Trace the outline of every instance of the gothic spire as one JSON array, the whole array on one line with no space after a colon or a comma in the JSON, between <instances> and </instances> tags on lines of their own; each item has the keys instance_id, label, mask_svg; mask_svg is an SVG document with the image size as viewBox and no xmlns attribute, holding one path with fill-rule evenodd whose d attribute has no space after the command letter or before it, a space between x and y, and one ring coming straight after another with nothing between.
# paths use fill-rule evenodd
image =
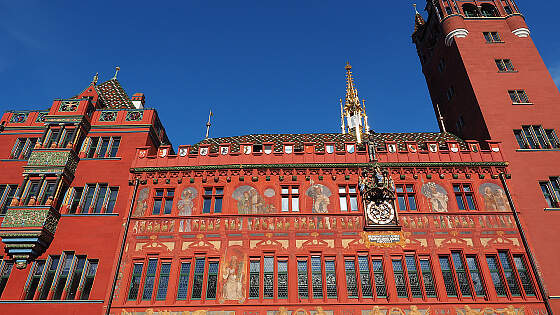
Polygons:
<instances>
[{"instance_id":1,"label":"gothic spire","mask_svg":"<svg viewBox=\"0 0 560 315\"><path fill-rule=\"evenodd\" d=\"M351 65L348 62L345 67L346 73L346 94L344 103L344 107L341 100L341 116L342 124L341 122L342 133L345 133L344 119L346 117L348 132L355 135L358 143L362 143L363 134L369 132L369 127L367 121L367 116L365 110L365 103L363 106L358 96L358 92L354 82L351 69L352 69Z\"/></svg>"},{"instance_id":2,"label":"gothic spire","mask_svg":"<svg viewBox=\"0 0 560 315\"><path fill-rule=\"evenodd\" d=\"M418 12L416 4L413 4L413 5L415 12L415 25L414 30L415 32L421 27L425 24L425 21L420 13Z\"/></svg>"},{"instance_id":3,"label":"gothic spire","mask_svg":"<svg viewBox=\"0 0 560 315\"><path fill-rule=\"evenodd\" d=\"M352 69L351 65L347 62L345 67L346 71L346 79L347 83L346 85L345 108L348 111L355 111L360 109L360 101L358 97L358 93L356 87L355 87L351 69Z\"/></svg>"}]
</instances>

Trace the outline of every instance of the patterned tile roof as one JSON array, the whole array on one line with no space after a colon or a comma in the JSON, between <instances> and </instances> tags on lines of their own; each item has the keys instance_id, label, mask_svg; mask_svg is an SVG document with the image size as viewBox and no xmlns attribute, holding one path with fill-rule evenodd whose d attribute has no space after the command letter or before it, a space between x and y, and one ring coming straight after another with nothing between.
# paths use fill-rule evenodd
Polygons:
<instances>
[{"instance_id":1,"label":"patterned tile roof","mask_svg":"<svg viewBox=\"0 0 560 315\"><path fill-rule=\"evenodd\" d=\"M103 100L106 108L113 109L121 109L134 108L132 102L116 78L114 78L107 81L96 86L96 89Z\"/></svg>"},{"instance_id":2,"label":"patterned tile roof","mask_svg":"<svg viewBox=\"0 0 560 315\"><path fill-rule=\"evenodd\" d=\"M336 150L343 151L345 142L356 142L355 137L351 134L330 133L328 134L257 134L238 136L205 139L194 145L195 149L202 144L210 144L210 152L218 152L218 148L219 144L230 143L230 152L239 152L240 148L240 144L245 143L261 144L266 143L273 143L275 152L282 152L283 149L282 144L286 142L294 143L294 151L300 151L304 149L304 143L315 143L315 150L321 152L325 150L325 143L335 143ZM420 148L427 149L425 141L437 141L441 147L446 147L445 141L458 141L462 149L466 149L467 147L463 140L456 136L450 133L370 133L370 139L374 144L376 148L384 146L384 141L396 141L399 150L406 150L406 141L410 141L417 142ZM362 149L363 144L358 146L358 150Z\"/></svg>"}]
</instances>

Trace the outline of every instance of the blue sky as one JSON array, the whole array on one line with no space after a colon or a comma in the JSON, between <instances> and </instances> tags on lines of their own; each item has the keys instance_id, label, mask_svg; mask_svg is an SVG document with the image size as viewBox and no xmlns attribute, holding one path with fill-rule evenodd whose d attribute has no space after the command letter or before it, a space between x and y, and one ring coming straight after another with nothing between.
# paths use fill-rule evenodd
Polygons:
<instances>
[{"instance_id":1,"label":"blue sky","mask_svg":"<svg viewBox=\"0 0 560 315\"><path fill-rule=\"evenodd\" d=\"M339 132L339 99L345 95L344 65L347 60L352 64L360 97L365 98L371 127L378 132L434 131L438 130L416 52L410 38L413 20L412 1L197 1L12 1L0 0L0 79L0 111L48 108L53 99L71 97L88 85L94 73L99 72L101 82L111 78L117 65L121 68L118 78L130 96L137 91L145 93L148 106L157 109L173 145L196 143L203 138L209 109L215 112L210 135L214 137L261 133ZM518 5L526 16L533 38L553 76L560 78L558 5L553 1L518 0Z\"/></svg>"}]
</instances>

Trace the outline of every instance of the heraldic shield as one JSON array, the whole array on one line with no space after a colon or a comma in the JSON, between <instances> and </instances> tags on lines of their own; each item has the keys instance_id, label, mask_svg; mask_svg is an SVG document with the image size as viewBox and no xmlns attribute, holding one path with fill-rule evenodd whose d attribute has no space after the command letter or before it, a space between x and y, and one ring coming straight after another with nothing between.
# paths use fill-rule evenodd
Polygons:
<instances>
[{"instance_id":1,"label":"heraldic shield","mask_svg":"<svg viewBox=\"0 0 560 315\"><path fill-rule=\"evenodd\" d=\"M364 230L400 230L401 228L398 223L398 217L395 204L395 186L393 181L386 169L382 170L376 165L363 171L359 179L359 187L364 208L365 223Z\"/></svg>"}]
</instances>

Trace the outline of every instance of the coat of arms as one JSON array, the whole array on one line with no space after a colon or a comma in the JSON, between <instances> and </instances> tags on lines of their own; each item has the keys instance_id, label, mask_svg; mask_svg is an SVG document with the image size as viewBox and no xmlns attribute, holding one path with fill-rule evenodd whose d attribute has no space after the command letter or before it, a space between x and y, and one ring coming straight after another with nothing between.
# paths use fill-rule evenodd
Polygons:
<instances>
[{"instance_id":1,"label":"coat of arms","mask_svg":"<svg viewBox=\"0 0 560 315\"><path fill-rule=\"evenodd\" d=\"M399 229L398 220L395 204L395 185L387 170L381 170L379 166L364 170L359 180L359 187L364 205L366 222L365 229Z\"/></svg>"}]
</instances>

